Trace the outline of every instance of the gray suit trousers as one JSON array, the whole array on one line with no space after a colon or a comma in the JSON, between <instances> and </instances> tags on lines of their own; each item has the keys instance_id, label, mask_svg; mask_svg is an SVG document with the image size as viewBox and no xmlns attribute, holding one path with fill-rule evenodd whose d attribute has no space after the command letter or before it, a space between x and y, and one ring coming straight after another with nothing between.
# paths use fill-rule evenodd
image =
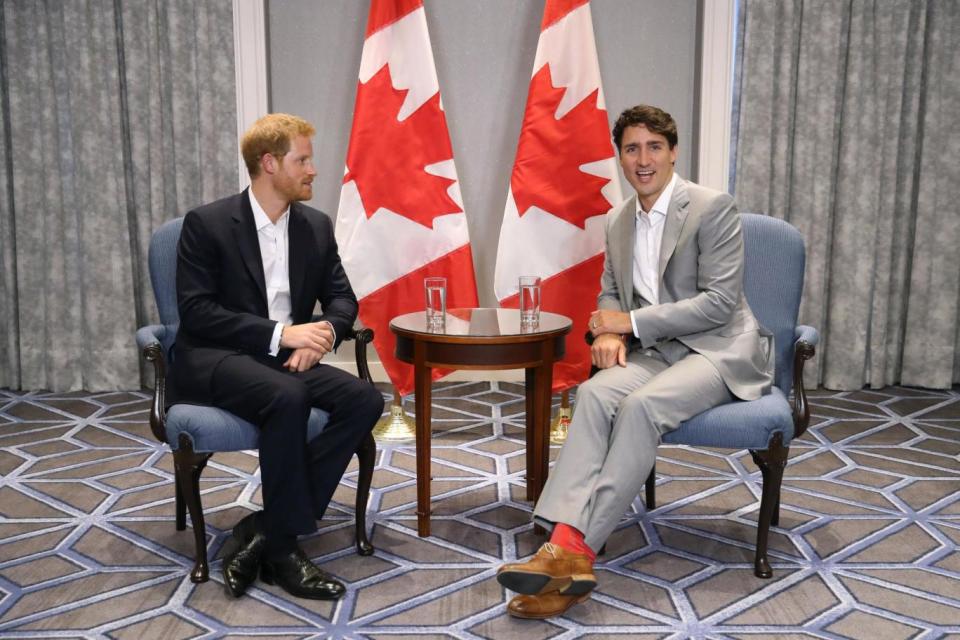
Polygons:
<instances>
[{"instance_id":1,"label":"gray suit trousers","mask_svg":"<svg viewBox=\"0 0 960 640\"><path fill-rule=\"evenodd\" d=\"M663 434L678 427L680 423L710 408L731 401L733 397L715 367L702 355L691 351L671 365L659 351L649 349L630 352L626 367L615 366L601 371L578 387L574 413L566 441L534 511L534 521L550 530L558 522L566 523L584 533L586 543L596 551L600 549L639 492L655 463L656 449Z\"/></svg>"}]
</instances>

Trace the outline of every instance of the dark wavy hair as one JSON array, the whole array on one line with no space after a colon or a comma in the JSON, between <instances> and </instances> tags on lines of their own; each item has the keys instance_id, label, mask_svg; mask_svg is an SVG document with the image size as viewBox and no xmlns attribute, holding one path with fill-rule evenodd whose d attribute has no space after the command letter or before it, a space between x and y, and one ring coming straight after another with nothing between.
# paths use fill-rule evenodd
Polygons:
<instances>
[{"instance_id":1,"label":"dark wavy hair","mask_svg":"<svg viewBox=\"0 0 960 640\"><path fill-rule=\"evenodd\" d=\"M637 105L623 111L618 118L612 130L612 134L618 153L620 149L623 133L627 127L643 125L652 133L662 135L667 139L670 149L674 148L678 142L678 138L676 122L670 114L659 108L648 105Z\"/></svg>"}]
</instances>

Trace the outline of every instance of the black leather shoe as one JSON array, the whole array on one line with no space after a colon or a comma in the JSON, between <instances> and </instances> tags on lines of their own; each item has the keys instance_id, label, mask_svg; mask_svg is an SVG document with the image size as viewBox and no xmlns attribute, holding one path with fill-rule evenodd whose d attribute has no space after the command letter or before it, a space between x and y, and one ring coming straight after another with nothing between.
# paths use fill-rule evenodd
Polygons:
<instances>
[{"instance_id":1,"label":"black leather shoe","mask_svg":"<svg viewBox=\"0 0 960 640\"><path fill-rule=\"evenodd\" d=\"M264 558L261 564L260 578L268 584L276 584L292 595L303 598L323 600L334 600L340 598L346 590L344 585L316 566L299 547L279 560L269 560Z\"/></svg>"},{"instance_id":2,"label":"black leather shoe","mask_svg":"<svg viewBox=\"0 0 960 640\"><path fill-rule=\"evenodd\" d=\"M232 533L238 544L237 550L223 561L223 573L225 589L229 596L236 597L242 596L250 584L255 580L260 568L261 557L265 543L265 537L257 523L257 513L255 512L245 517L235 525Z\"/></svg>"}]
</instances>

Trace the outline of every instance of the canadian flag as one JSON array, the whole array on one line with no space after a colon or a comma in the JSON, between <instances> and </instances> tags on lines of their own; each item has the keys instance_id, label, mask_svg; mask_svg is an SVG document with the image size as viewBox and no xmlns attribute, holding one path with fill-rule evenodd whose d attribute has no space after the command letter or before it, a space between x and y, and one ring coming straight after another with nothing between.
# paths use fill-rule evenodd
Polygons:
<instances>
[{"instance_id":1,"label":"canadian flag","mask_svg":"<svg viewBox=\"0 0 960 640\"><path fill-rule=\"evenodd\" d=\"M622 198L601 84L589 0L547 0L500 234L494 283L495 293L502 307L518 307L518 276L529 275L542 277L541 309L572 317L574 329L568 340L566 357L554 367L553 388L557 392L582 382L588 376L590 362L589 349L582 338L591 311L595 308L603 262L604 238L604 214Z\"/></svg>"},{"instance_id":2,"label":"canadian flag","mask_svg":"<svg viewBox=\"0 0 960 640\"><path fill-rule=\"evenodd\" d=\"M360 319L375 332L374 346L399 395L411 393L414 370L394 357L395 338L388 326L394 316L425 309L424 276L447 277L447 307L475 307L478 303L471 250L452 149L443 110L422 0L372 0L360 65L358 89L335 230L343 263L360 303Z\"/></svg>"}]
</instances>

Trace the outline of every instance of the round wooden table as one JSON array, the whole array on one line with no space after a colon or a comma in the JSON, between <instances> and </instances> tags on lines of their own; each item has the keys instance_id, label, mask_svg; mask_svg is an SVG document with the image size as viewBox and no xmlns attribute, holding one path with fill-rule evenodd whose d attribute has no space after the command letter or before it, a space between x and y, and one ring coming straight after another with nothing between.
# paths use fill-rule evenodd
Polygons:
<instances>
[{"instance_id":1,"label":"round wooden table","mask_svg":"<svg viewBox=\"0 0 960 640\"><path fill-rule=\"evenodd\" d=\"M565 338L572 325L570 318L557 314L541 312L538 327L522 328L518 309L478 308L448 310L442 330L430 331L423 311L398 316L391 321L390 327L397 337L396 358L415 366L415 395L418 534L422 537L430 535L431 390L432 368L484 370L525 368L526 394L526 433L527 499L536 501L546 481L549 451L549 424L551 403L552 365L565 354Z\"/></svg>"}]
</instances>

